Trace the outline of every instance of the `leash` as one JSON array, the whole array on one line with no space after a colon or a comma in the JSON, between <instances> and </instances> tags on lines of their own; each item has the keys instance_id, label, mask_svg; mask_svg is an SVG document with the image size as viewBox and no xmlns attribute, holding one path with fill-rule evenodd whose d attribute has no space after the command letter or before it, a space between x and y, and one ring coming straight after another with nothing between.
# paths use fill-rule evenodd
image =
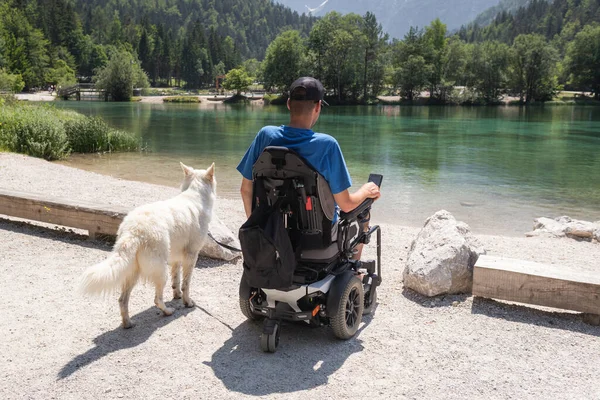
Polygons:
<instances>
[{"instance_id":1,"label":"leash","mask_svg":"<svg viewBox=\"0 0 600 400\"><path fill-rule=\"evenodd\" d=\"M220 242L214 238L210 232L208 232L208 236L219 245L231 251L238 252L242 252L242 250L232 247Z\"/></svg>"}]
</instances>

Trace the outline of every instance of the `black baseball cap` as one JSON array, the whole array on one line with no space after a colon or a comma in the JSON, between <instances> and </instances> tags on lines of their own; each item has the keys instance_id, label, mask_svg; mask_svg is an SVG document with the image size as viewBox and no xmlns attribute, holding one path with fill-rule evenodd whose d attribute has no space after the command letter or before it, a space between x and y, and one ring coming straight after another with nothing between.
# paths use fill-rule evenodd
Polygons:
<instances>
[{"instance_id":1,"label":"black baseball cap","mask_svg":"<svg viewBox=\"0 0 600 400\"><path fill-rule=\"evenodd\" d=\"M321 82L315 78L309 77L302 77L293 82L290 87L290 99L292 100L309 101L307 100L317 101L321 101L324 105L329 105L324 99L324 88Z\"/></svg>"}]
</instances>

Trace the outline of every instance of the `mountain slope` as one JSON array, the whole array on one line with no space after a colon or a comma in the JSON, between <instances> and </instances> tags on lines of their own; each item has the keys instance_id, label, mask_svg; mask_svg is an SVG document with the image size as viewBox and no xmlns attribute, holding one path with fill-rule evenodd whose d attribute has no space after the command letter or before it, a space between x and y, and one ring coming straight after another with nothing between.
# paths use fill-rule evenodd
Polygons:
<instances>
[{"instance_id":1,"label":"mountain slope","mask_svg":"<svg viewBox=\"0 0 600 400\"><path fill-rule=\"evenodd\" d=\"M461 26L470 22L487 9L498 4L500 0L329 0L315 16L321 16L330 11L337 11L343 13L355 13L363 15L368 11L373 12L382 25L385 32L389 33L392 38L402 38L411 26L424 27L436 18L440 18L442 22L446 24L449 30L457 29ZM299 12L308 12L306 6L317 9L325 0L274 0Z\"/></svg>"},{"instance_id":2,"label":"mountain slope","mask_svg":"<svg viewBox=\"0 0 600 400\"><path fill-rule=\"evenodd\" d=\"M514 11L503 11L496 15L491 23L484 27L474 24L461 27L458 33L460 38L469 42L478 42L490 40L496 40L511 44L516 36L522 34L529 34L533 33L543 35L547 40L551 40L556 47L563 52L565 47L584 26L594 23L600 23L600 0L556 0L552 1L536 0L529 0L526 5Z\"/></svg>"},{"instance_id":3,"label":"mountain slope","mask_svg":"<svg viewBox=\"0 0 600 400\"><path fill-rule=\"evenodd\" d=\"M480 14L471 22L480 26L486 26L490 24L495 19L497 15L503 12L507 12L512 13L516 11L521 7L526 6L531 0L503 0L495 6L491 7Z\"/></svg>"},{"instance_id":4,"label":"mountain slope","mask_svg":"<svg viewBox=\"0 0 600 400\"><path fill-rule=\"evenodd\" d=\"M186 31L191 24L199 22L207 32L213 27L220 37L231 36L243 57L248 58L253 57L262 58L267 47L278 34L289 28L296 29L308 35L315 18L300 14L280 4L275 4L269 0L133 0L126 1L103 0L68 0L74 4L75 9L81 17L83 26L88 28L86 34L95 30L99 33L95 36L109 36L108 28L115 15L119 18L125 31L130 24L161 24L167 29L172 28L177 32L181 27Z\"/></svg>"}]
</instances>

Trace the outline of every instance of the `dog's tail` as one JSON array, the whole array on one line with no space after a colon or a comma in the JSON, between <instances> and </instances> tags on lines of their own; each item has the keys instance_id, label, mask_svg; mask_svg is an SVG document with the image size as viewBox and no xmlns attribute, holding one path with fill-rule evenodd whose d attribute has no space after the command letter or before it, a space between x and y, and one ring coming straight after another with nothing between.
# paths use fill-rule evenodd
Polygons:
<instances>
[{"instance_id":1,"label":"dog's tail","mask_svg":"<svg viewBox=\"0 0 600 400\"><path fill-rule=\"evenodd\" d=\"M132 235L126 234L117 240L113 250L109 257L104 261L89 267L83 273L79 286L80 291L87 294L96 295L105 295L113 293L116 289L120 288L127 279L135 277L138 267L136 261L136 257L140 244L139 239Z\"/></svg>"}]
</instances>

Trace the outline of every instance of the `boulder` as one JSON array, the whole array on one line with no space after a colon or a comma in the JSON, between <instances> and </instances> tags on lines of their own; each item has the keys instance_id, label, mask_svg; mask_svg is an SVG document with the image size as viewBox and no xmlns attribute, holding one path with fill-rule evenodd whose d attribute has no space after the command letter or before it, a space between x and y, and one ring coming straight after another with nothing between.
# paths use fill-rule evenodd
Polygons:
<instances>
[{"instance_id":1,"label":"boulder","mask_svg":"<svg viewBox=\"0 0 600 400\"><path fill-rule=\"evenodd\" d=\"M469 293L472 287L473 268L479 256L486 252L478 241L471 233L469 226L463 222L459 222L447 211L441 210L426 220L424 226L412 244L409 253L406 267L403 274L404 280L404 286L424 295L432 297L442 294Z\"/></svg>"},{"instance_id":2,"label":"boulder","mask_svg":"<svg viewBox=\"0 0 600 400\"><path fill-rule=\"evenodd\" d=\"M237 249L240 249L240 245L237 238L223 223L217 216L214 215L209 226L209 232L217 241ZM241 255L241 253L232 251L221 246L215 242L212 238L208 237L206 242L203 248L200 252L200 256L216 259L230 261Z\"/></svg>"},{"instance_id":3,"label":"boulder","mask_svg":"<svg viewBox=\"0 0 600 400\"><path fill-rule=\"evenodd\" d=\"M567 216L563 216L554 219L542 217L534 220L534 231L525 234L528 236L538 236L542 235L554 237L568 237L578 239L592 240L596 234L594 233L600 229L600 224L586 221L574 220Z\"/></svg>"}]
</instances>

